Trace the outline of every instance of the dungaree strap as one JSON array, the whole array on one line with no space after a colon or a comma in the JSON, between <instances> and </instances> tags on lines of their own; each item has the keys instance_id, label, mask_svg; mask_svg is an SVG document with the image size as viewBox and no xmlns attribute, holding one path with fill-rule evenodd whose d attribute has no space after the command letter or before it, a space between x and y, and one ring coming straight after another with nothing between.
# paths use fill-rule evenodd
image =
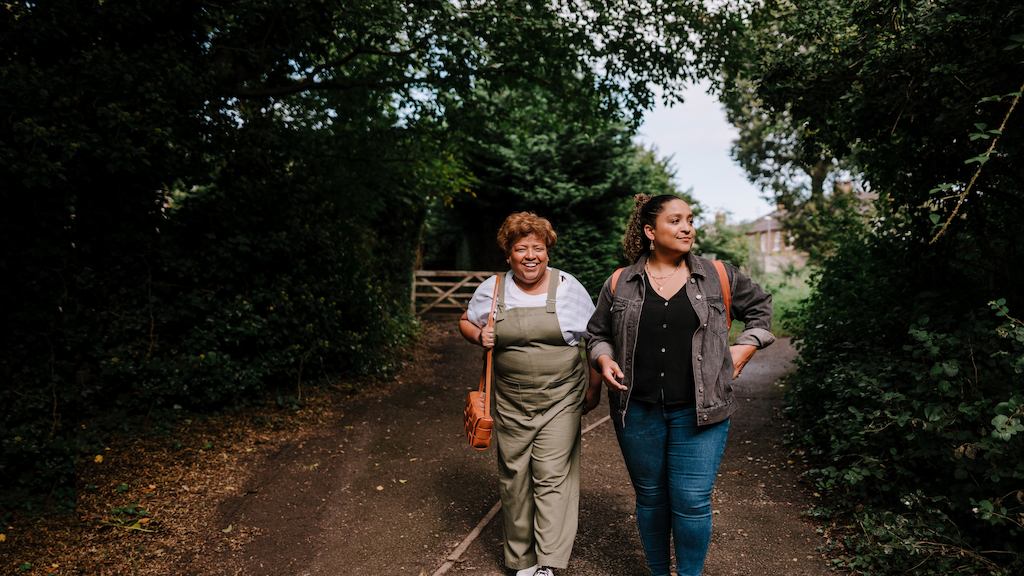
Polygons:
<instances>
[{"instance_id":1,"label":"dungaree strap","mask_svg":"<svg viewBox=\"0 0 1024 576\"><path fill-rule=\"evenodd\" d=\"M546 313L556 313L556 294L560 281L560 272L555 269L549 268L549 272L551 275L549 282L546 304Z\"/></svg>"},{"instance_id":2,"label":"dungaree strap","mask_svg":"<svg viewBox=\"0 0 1024 576\"><path fill-rule=\"evenodd\" d=\"M549 269L551 276L549 280L545 309L547 313L556 313L556 297L557 289L560 283L560 271L553 269ZM498 292L495 319L497 321L502 320L506 312L505 301L505 294L508 283L513 281L511 272L507 272L504 285Z\"/></svg>"}]
</instances>

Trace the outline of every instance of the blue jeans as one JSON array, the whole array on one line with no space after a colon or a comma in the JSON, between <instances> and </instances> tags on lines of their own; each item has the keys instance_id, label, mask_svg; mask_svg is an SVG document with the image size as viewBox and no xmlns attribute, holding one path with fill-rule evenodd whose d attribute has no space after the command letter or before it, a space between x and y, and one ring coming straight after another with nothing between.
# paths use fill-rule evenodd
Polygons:
<instances>
[{"instance_id":1,"label":"blue jeans","mask_svg":"<svg viewBox=\"0 0 1024 576\"><path fill-rule=\"evenodd\" d=\"M726 443L730 424L729 419L707 427L697 428L695 408L666 408L660 405L631 401L627 412L625 429L620 419L614 418L617 438L636 494L636 513L638 526L649 569L654 576L670 575L670 536L674 535L675 550L678 576L699 576L702 571L711 536L712 519L711 494Z\"/></svg>"}]
</instances>

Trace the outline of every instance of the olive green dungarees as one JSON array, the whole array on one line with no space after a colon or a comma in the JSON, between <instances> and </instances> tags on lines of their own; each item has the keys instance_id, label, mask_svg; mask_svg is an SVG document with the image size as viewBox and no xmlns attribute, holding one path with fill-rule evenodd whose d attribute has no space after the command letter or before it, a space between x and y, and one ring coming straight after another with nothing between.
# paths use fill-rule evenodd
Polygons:
<instances>
[{"instance_id":1,"label":"olive green dungarees","mask_svg":"<svg viewBox=\"0 0 1024 576\"><path fill-rule=\"evenodd\" d=\"M505 561L508 568L521 569L537 564L559 568L567 567L577 530L579 497L580 419L588 372L577 347L566 345L556 314L555 301L560 274L551 268L546 306L506 309L504 289L498 296L495 330L494 365L494 416L505 539ZM512 281L511 274L506 274L505 287Z\"/></svg>"}]
</instances>

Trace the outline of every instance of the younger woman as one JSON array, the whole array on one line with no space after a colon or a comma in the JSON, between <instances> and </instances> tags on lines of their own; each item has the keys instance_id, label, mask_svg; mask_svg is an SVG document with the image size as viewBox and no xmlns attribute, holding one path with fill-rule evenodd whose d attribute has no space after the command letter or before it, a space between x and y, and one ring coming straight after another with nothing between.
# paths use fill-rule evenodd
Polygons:
<instances>
[{"instance_id":1,"label":"younger woman","mask_svg":"<svg viewBox=\"0 0 1024 576\"><path fill-rule=\"evenodd\" d=\"M606 280L589 324L588 355L609 389L610 405L618 440L636 495L636 514L641 539L650 571L656 576L670 575L670 541L674 539L678 576L700 576L711 537L711 493L728 435L730 416L736 408L731 383L755 353L775 341L771 331L771 296L740 272L728 266L732 316L746 323L734 346L728 346L728 324L721 282L711 261L691 253L695 238L692 210L686 202L673 195L639 196L623 241L627 257L634 263L619 273L615 288Z\"/></svg>"}]
</instances>

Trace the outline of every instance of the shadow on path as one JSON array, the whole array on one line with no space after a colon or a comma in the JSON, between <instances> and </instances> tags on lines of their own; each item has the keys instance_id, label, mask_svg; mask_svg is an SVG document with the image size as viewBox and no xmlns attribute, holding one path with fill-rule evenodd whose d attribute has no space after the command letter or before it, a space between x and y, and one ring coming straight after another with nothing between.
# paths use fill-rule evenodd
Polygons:
<instances>
[{"instance_id":1,"label":"shadow on path","mask_svg":"<svg viewBox=\"0 0 1024 576\"><path fill-rule=\"evenodd\" d=\"M480 367L480 351L460 339L452 322L428 323L414 359L394 382L346 399L342 418L311 431L304 441L281 448L250 481L241 495L222 502L219 523L253 535L231 547L216 547L183 560L183 573L292 576L354 574L432 574L498 499L493 450L479 454L466 446L461 429L461 407L466 390L475 386ZM706 575L819 575L828 573L825 560L815 551L822 541L812 525L799 516L811 498L796 481L799 470L782 445L783 425L779 412L782 391L775 381L789 370L795 353L785 338L757 355L736 386L741 405L734 422L715 495L715 527ZM646 574L633 517L633 495L609 421L584 436L580 530L570 567L559 574L632 576ZM503 575L500 513L469 547L448 574ZM585 426L607 415L607 399L585 419ZM210 542L221 536L211 527Z\"/></svg>"}]
</instances>

